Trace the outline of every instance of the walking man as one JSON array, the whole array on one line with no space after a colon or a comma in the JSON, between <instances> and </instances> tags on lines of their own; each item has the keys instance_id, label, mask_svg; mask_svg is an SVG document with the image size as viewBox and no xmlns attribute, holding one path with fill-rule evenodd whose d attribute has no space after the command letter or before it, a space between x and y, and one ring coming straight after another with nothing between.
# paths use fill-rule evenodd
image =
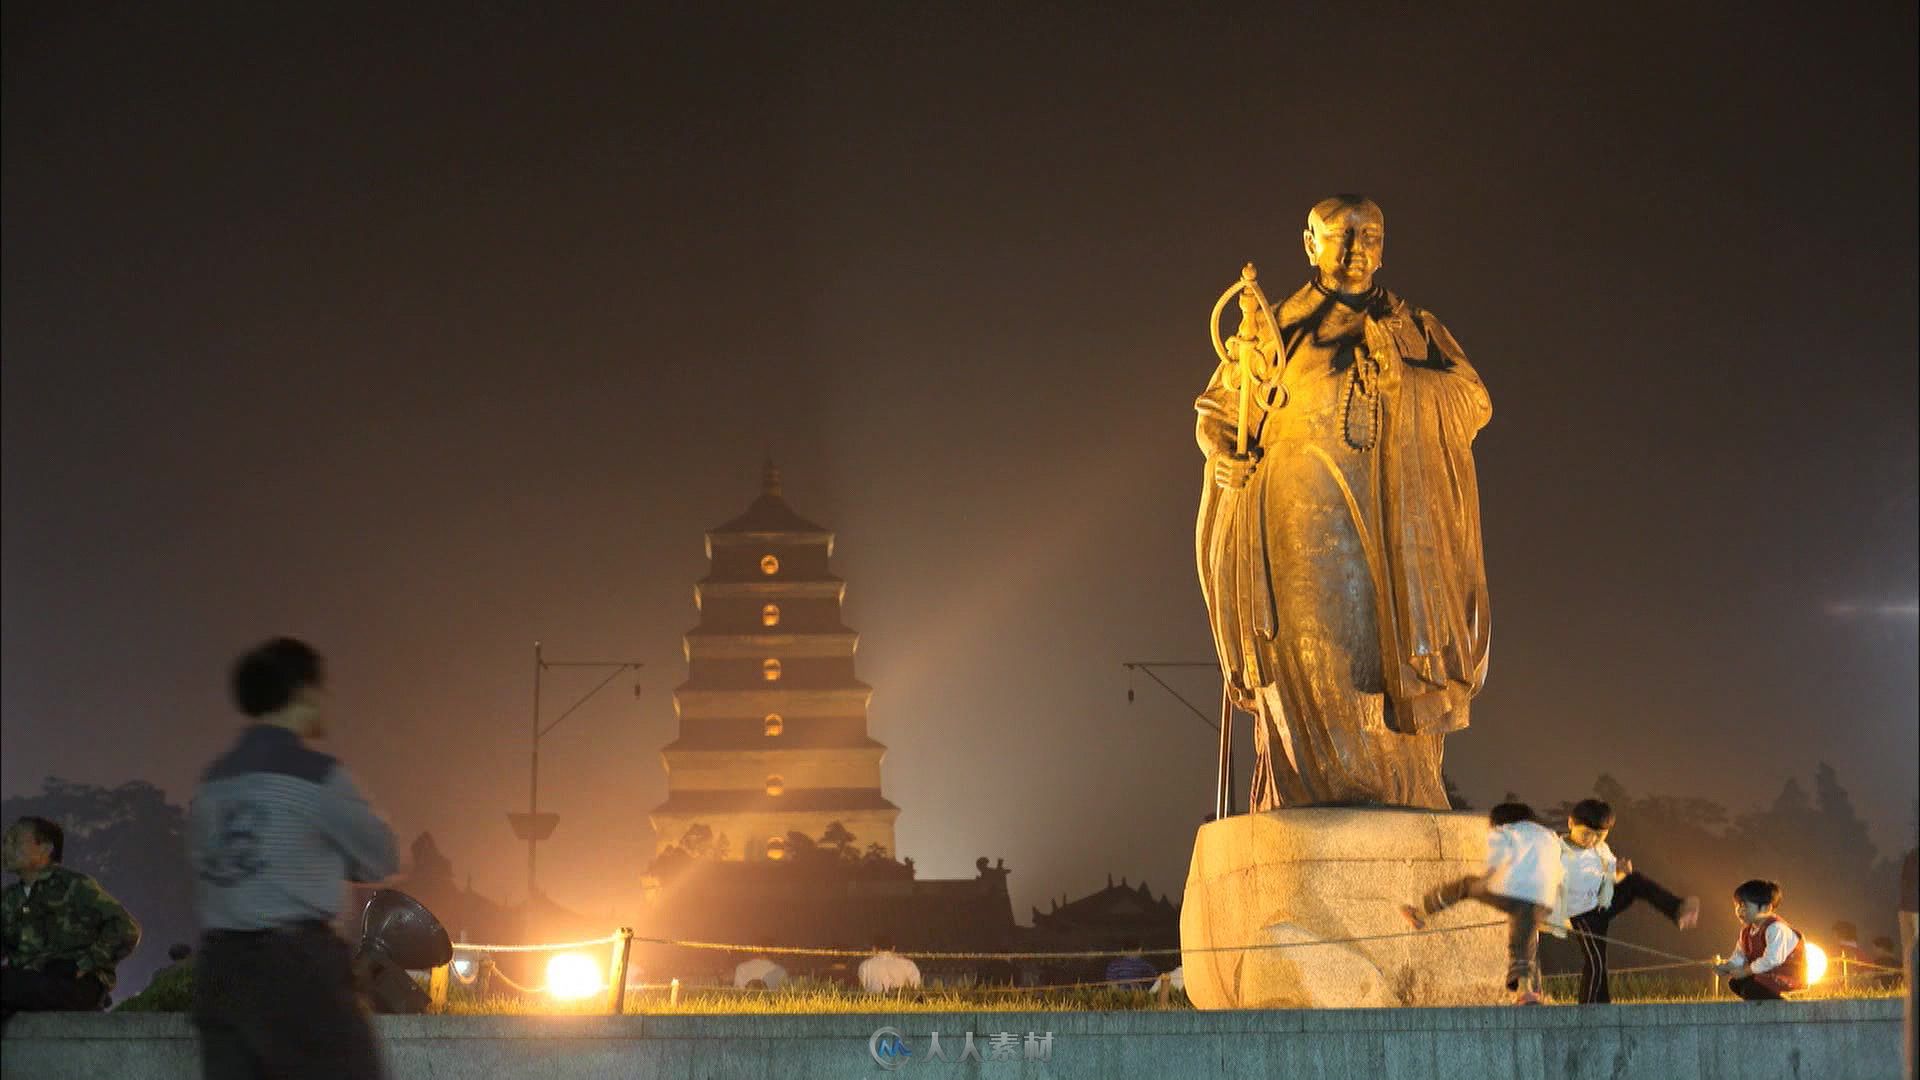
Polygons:
<instances>
[{"instance_id":1,"label":"walking man","mask_svg":"<svg viewBox=\"0 0 1920 1080\"><path fill-rule=\"evenodd\" d=\"M375 882L394 873L399 863L395 838L336 760L311 745L327 737L329 722L322 658L304 642L280 637L242 656L232 672L232 691L239 709L251 720L234 745L204 771L189 817L189 852L196 879L196 905L205 935L197 959L193 1012L208 1080L236 1078L378 1078L383 1074L372 1032L355 993L348 946L330 928L347 896L342 881Z\"/></svg>"}]
</instances>

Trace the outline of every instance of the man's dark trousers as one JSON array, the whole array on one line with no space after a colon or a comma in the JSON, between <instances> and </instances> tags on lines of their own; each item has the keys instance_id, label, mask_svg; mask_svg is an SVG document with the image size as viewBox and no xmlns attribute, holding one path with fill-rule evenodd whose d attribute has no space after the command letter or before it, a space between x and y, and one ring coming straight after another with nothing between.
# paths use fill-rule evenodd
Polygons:
<instances>
[{"instance_id":1,"label":"man's dark trousers","mask_svg":"<svg viewBox=\"0 0 1920 1080\"><path fill-rule=\"evenodd\" d=\"M1678 921L1682 899L1637 871L1616 883L1612 901L1608 906L1574 916L1569 920L1582 950L1583 964L1579 986L1579 1000L1581 1004L1611 1003L1607 962L1607 941L1603 940L1611 921L1638 900L1644 900L1671 920Z\"/></svg>"},{"instance_id":2,"label":"man's dark trousers","mask_svg":"<svg viewBox=\"0 0 1920 1080\"><path fill-rule=\"evenodd\" d=\"M101 983L93 977L76 975L70 963L61 962L46 971L10 967L0 970L0 1007L7 1016L23 1011L98 1011L104 1008L108 997Z\"/></svg>"},{"instance_id":3,"label":"man's dark trousers","mask_svg":"<svg viewBox=\"0 0 1920 1080\"><path fill-rule=\"evenodd\" d=\"M315 922L264 932L209 932L203 940L195 971L193 1019L200 1036L206 1080L252 1080L256 1078L379 1080L382 1069L370 1026L355 995L349 949L325 924Z\"/></svg>"}]
</instances>

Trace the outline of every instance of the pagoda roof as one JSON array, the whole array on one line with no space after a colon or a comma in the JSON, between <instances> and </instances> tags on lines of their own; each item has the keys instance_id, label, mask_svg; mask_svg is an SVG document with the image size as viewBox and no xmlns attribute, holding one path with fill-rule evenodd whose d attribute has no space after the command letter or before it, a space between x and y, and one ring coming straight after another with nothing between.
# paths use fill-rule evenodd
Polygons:
<instances>
[{"instance_id":1,"label":"pagoda roof","mask_svg":"<svg viewBox=\"0 0 1920 1080\"><path fill-rule=\"evenodd\" d=\"M831 530L798 514L783 498L779 471L769 460L764 467L762 492L743 513L707 531L709 536L720 536L746 534L808 534L831 537Z\"/></svg>"},{"instance_id":2,"label":"pagoda roof","mask_svg":"<svg viewBox=\"0 0 1920 1080\"><path fill-rule=\"evenodd\" d=\"M757 789L711 789L670 791L666 801L654 807L652 813L712 813L716 812L761 813L829 811L898 810L897 806L884 798L876 788L802 788L788 790L777 797Z\"/></svg>"},{"instance_id":3,"label":"pagoda roof","mask_svg":"<svg viewBox=\"0 0 1920 1080\"><path fill-rule=\"evenodd\" d=\"M662 752L683 754L696 753L733 754L742 752L771 753L828 750L885 750L887 746L866 735L849 736L829 733L810 734L802 730L783 732L779 737L769 737L763 734L733 736L710 733L683 734L662 748Z\"/></svg>"}]
</instances>

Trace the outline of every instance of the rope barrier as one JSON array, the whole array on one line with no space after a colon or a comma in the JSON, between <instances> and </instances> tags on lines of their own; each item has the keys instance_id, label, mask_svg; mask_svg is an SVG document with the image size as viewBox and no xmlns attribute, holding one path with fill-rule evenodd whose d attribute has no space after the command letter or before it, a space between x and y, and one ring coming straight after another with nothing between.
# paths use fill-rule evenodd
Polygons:
<instances>
[{"instance_id":1,"label":"rope barrier","mask_svg":"<svg viewBox=\"0 0 1920 1080\"><path fill-rule=\"evenodd\" d=\"M1677 963L1616 968L1610 967L1607 973L1611 976L1635 974L1672 970L1695 966L1695 961L1685 961ZM1545 975L1543 979L1573 979L1582 977L1583 972L1563 972Z\"/></svg>"},{"instance_id":2,"label":"rope barrier","mask_svg":"<svg viewBox=\"0 0 1920 1080\"><path fill-rule=\"evenodd\" d=\"M618 935L609 935L604 937L582 941L551 944L529 945L481 945L462 942L453 944L454 951L467 951L485 953L520 953L554 951L601 946L611 944L618 940Z\"/></svg>"},{"instance_id":3,"label":"rope barrier","mask_svg":"<svg viewBox=\"0 0 1920 1080\"><path fill-rule=\"evenodd\" d=\"M1151 992L1154 982L1135 977L1130 979L1081 982L1032 986L991 986L985 985L904 987L886 993L927 996L962 993L1039 993L1056 991L1132 987L1143 993ZM681 982L679 991L683 996L692 993L780 994L786 992L785 988L757 987L741 987L720 983L697 985ZM671 983L628 984L628 991L642 990L663 991L671 989Z\"/></svg>"},{"instance_id":4,"label":"rope barrier","mask_svg":"<svg viewBox=\"0 0 1920 1080\"><path fill-rule=\"evenodd\" d=\"M1383 940L1463 932L1507 925L1503 920L1451 927L1435 928L1310 941L1253 943L1244 945L1134 950L1090 950L1047 952L962 952L904 951L897 954L908 958L931 961L968 960L1050 960L1111 959L1129 956L1167 956L1272 950L1350 944ZM763 946L647 937L636 935L633 943L717 951L774 955L861 958L872 956L873 950L779 946Z\"/></svg>"},{"instance_id":5,"label":"rope barrier","mask_svg":"<svg viewBox=\"0 0 1920 1080\"><path fill-rule=\"evenodd\" d=\"M491 977L505 983L514 991L527 994L541 994L546 992L547 988L543 986L531 988L518 983L495 966Z\"/></svg>"},{"instance_id":6,"label":"rope barrier","mask_svg":"<svg viewBox=\"0 0 1920 1080\"><path fill-rule=\"evenodd\" d=\"M935 951L902 952L898 955L925 961L1012 960L1048 961L1113 959L1128 956L1165 956L1262 951L1351 944L1461 932L1505 926L1505 921L1491 921L1466 925L1307 941L1254 943L1242 945L1134 950L1089 950L1033 952ZM770 946L635 936L634 944L768 955L838 958L867 958L873 950L816 947ZM1693 967L1712 969L1715 963L1572 927L1559 927L1571 934L1660 957L1670 963L1611 969L1612 974L1633 974ZM484 945L461 942L454 946L455 951L482 953L520 953L549 952L611 945L619 940L618 934L582 941L532 945ZM1085 989L1139 984L1138 978L1025 987L973 987L980 992L1040 992ZM1902 969L1860 960L1846 960L1847 967L1894 973ZM543 993L545 988L528 988L512 980L495 965L493 975L521 993ZM698 989L727 992L772 992L717 984ZM1559 973L1544 978L1574 978L1578 973ZM923 993L949 988L922 988Z\"/></svg>"},{"instance_id":7,"label":"rope barrier","mask_svg":"<svg viewBox=\"0 0 1920 1080\"><path fill-rule=\"evenodd\" d=\"M1711 968L1715 964L1711 961L1692 958L1596 933L1572 928L1571 933L1595 940L1661 957L1678 963L1665 966L1676 967L1691 965Z\"/></svg>"},{"instance_id":8,"label":"rope barrier","mask_svg":"<svg viewBox=\"0 0 1920 1080\"><path fill-rule=\"evenodd\" d=\"M1881 972L1894 973L1902 973L1905 968L1885 965L1869 961L1856 959L1845 959L1834 957L1829 960L1830 970L1833 965L1843 964L1848 968L1863 968Z\"/></svg>"}]
</instances>

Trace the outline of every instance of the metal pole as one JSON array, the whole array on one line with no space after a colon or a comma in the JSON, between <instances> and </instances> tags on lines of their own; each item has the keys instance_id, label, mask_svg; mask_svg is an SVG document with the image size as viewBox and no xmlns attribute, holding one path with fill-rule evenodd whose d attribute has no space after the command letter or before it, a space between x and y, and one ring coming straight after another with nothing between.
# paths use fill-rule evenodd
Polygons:
<instances>
[{"instance_id":1,"label":"metal pole","mask_svg":"<svg viewBox=\"0 0 1920 1080\"><path fill-rule=\"evenodd\" d=\"M534 647L535 670L534 675L534 695L531 731L530 760L529 822L533 821L538 811L538 788L541 682L542 663L540 642L536 641ZM537 839L530 827L528 838L527 881L528 903L532 904L535 897L535 883Z\"/></svg>"},{"instance_id":2,"label":"metal pole","mask_svg":"<svg viewBox=\"0 0 1920 1080\"><path fill-rule=\"evenodd\" d=\"M1229 681L1223 679L1221 698L1221 716L1219 728L1219 759L1217 767L1216 782L1215 820L1223 820L1231 814L1232 800L1232 706Z\"/></svg>"}]
</instances>

